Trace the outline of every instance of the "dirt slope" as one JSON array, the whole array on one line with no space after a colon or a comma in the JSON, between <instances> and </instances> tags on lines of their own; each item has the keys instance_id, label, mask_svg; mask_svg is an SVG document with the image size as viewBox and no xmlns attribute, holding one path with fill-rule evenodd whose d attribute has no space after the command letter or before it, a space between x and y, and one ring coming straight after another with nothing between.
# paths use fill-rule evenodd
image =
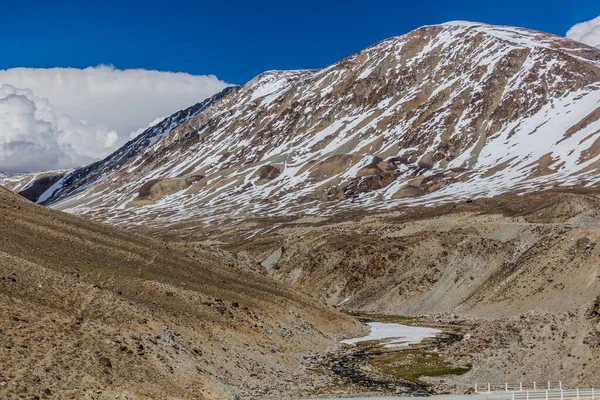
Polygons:
<instances>
[{"instance_id":1,"label":"dirt slope","mask_svg":"<svg viewBox=\"0 0 600 400\"><path fill-rule=\"evenodd\" d=\"M60 398L152 398L229 398L237 394L249 398L284 398L291 392L298 393L311 384L311 375L302 368L303 355L330 347L340 334L358 333L363 329L353 321L288 288L282 289L271 280L256 274L242 272L240 261L224 252L199 251L171 244L34 205L0 187L0 397L12 398L42 396Z\"/></svg>"},{"instance_id":2,"label":"dirt slope","mask_svg":"<svg viewBox=\"0 0 600 400\"><path fill-rule=\"evenodd\" d=\"M457 312L476 317L505 317L529 311L563 311L594 301L600 292L598 262L600 254L600 198L594 193L571 193L554 191L523 196L509 195L439 208L409 208L391 213L349 215L335 218L283 220L271 222L259 220L241 225L235 234L211 232L211 238L225 242L224 248L240 253L261 264L273 276L292 285L314 291L331 304L350 298L343 306L363 311L410 314L444 312ZM257 233L247 240L252 231Z\"/></svg>"}]
</instances>

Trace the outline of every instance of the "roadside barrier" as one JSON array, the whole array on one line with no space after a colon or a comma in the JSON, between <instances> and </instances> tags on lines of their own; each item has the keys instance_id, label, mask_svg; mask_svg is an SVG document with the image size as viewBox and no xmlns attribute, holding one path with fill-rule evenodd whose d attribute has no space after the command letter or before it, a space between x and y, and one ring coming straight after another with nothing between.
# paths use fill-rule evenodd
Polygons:
<instances>
[{"instance_id":1,"label":"roadside barrier","mask_svg":"<svg viewBox=\"0 0 600 400\"><path fill-rule=\"evenodd\" d=\"M475 383L474 388L475 393L483 394L502 393L511 393L512 400L548 400L583 399L600 400L599 391L593 388L589 389L565 389L561 381L554 383L549 381L541 385L537 382L512 384L507 383L501 384L490 384L492 383L479 384Z\"/></svg>"},{"instance_id":2,"label":"roadside barrier","mask_svg":"<svg viewBox=\"0 0 600 400\"><path fill-rule=\"evenodd\" d=\"M528 390L532 391L557 390L563 389L563 385L561 381L556 382L548 381L543 383L535 382L504 383L500 384L488 383L481 384L475 383L474 388L476 393L505 392L523 392Z\"/></svg>"}]
</instances>

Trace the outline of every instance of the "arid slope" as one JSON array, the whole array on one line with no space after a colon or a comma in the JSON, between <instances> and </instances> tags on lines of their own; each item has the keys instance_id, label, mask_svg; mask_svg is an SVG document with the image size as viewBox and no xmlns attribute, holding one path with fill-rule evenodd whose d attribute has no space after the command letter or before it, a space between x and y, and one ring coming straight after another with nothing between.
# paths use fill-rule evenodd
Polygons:
<instances>
[{"instance_id":1,"label":"arid slope","mask_svg":"<svg viewBox=\"0 0 600 400\"><path fill-rule=\"evenodd\" d=\"M593 191L577 193L554 190L525 196L509 195L435 208L422 207L402 209L394 212L349 214L338 217L247 221L236 230L212 231L209 237L224 243L223 247L241 254L258 263L273 277L314 292L333 305L349 297L343 306L357 310L407 314L446 312L457 312L472 316L503 317L531 310L544 311L564 311L593 301L600 293L600 272L598 263L600 252L600 197Z\"/></svg>"},{"instance_id":2,"label":"arid slope","mask_svg":"<svg viewBox=\"0 0 600 400\"><path fill-rule=\"evenodd\" d=\"M100 398L119 395L123 398L232 398L236 393L248 398L284 398L311 385L311 375L302 368L302 357L307 353L327 349L342 334L360 333L363 329L352 320L262 276L246 272L238 259L224 252L199 251L153 239L34 205L0 187L0 397L55 395L60 398Z\"/></svg>"}]
</instances>

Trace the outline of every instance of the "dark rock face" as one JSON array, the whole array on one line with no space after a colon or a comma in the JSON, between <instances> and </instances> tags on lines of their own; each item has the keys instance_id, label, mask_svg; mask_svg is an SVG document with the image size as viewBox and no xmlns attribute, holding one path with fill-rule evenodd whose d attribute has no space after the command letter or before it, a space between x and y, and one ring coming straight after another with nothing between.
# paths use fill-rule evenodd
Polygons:
<instances>
[{"instance_id":1,"label":"dark rock face","mask_svg":"<svg viewBox=\"0 0 600 400\"><path fill-rule=\"evenodd\" d=\"M277 168L271 165L262 165L257 171L255 175L258 178L259 182L265 183L272 180L276 178L280 175L281 171Z\"/></svg>"},{"instance_id":2,"label":"dark rock face","mask_svg":"<svg viewBox=\"0 0 600 400\"><path fill-rule=\"evenodd\" d=\"M49 189L53 185L61 179L62 175L60 174L56 175L48 176L37 179L33 183L29 185L19 192L20 195L24 197L33 202L37 202L41 195Z\"/></svg>"}]
</instances>

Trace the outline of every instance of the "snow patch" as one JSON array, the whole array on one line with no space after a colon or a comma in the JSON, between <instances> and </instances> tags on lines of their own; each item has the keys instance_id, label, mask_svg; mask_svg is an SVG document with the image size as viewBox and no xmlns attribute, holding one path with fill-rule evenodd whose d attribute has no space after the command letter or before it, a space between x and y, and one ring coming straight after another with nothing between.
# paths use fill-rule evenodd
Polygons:
<instances>
[{"instance_id":1,"label":"snow patch","mask_svg":"<svg viewBox=\"0 0 600 400\"><path fill-rule=\"evenodd\" d=\"M384 347L403 347L419 343L425 339L434 337L442 331L432 328L408 326L400 324L390 323L371 322L367 324L372 329L368 336L344 340L340 343L349 344L355 344L360 342L377 340L392 339L384 343Z\"/></svg>"}]
</instances>

